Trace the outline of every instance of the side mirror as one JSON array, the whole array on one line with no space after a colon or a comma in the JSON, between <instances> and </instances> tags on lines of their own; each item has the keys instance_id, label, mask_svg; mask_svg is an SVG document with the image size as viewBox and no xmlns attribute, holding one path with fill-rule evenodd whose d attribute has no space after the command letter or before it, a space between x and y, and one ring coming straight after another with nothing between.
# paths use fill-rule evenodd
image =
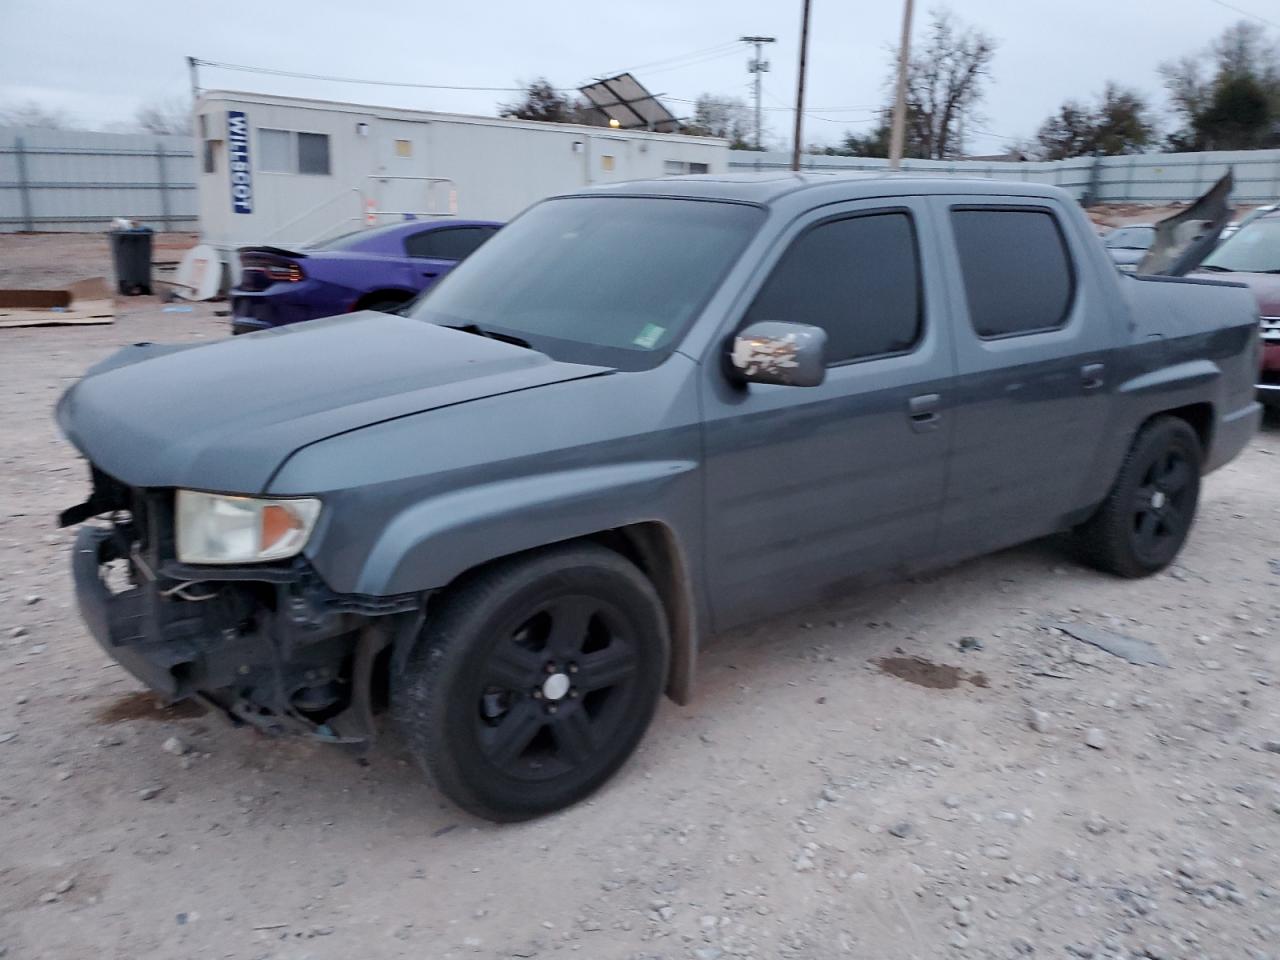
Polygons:
<instances>
[{"instance_id":1,"label":"side mirror","mask_svg":"<svg viewBox=\"0 0 1280 960\"><path fill-rule=\"evenodd\" d=\"M738 331L734 338L730 360L731 367L744 381L768 384L809 387L823 384L825 377L825 346L827 335L823 329L807 324L784 322L756 322Z\"/></svg>"}]
</instances>

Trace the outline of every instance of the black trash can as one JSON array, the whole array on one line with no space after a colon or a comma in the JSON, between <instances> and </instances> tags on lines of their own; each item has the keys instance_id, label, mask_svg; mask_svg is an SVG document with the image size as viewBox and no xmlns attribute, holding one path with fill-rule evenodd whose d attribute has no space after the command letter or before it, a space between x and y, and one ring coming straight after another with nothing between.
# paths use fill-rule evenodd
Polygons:
<instances>
[{"instance_id":1,"label":"black trash can","mask_svg":"<svg viewBox=\"0 0 1280 960\"><path fill-rule=\"evenodd\" d=\"M152 294L152 229L147 227L133 227L110 231L112 255L119 293L126 296Z\"/></svg>"}]
</instances>

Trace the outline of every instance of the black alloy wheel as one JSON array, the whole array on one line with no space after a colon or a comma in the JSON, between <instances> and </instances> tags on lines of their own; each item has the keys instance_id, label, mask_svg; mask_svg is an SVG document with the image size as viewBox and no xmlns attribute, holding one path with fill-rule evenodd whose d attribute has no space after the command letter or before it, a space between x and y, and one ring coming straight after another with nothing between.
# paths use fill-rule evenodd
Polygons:
<instances>
[{"instance_id":1,"label":"black alloy wheel","mask_svg":"<svg viewBox=\"0 0 1280 960\"><path fill-rule=\"evenodd\" d=\"M1133 578L1154 574L1175 560L1190 531L1197 507L1202 465L1201 441L1193 428L1182 418L1166 415L1150 420L1138 433L1108 495L1093 517L1079 528L1078 533L1088 561L1099 568L1121 576Z\"/></svg>"},{"instance_id":2,"label":"black alloy wheel","mask_svg":"<svg viewBox=\"0 0 1280 960\"><path fill-rule=\"evenodd\" d=\"M669 651L667 616L652 584L636 566L616 552L594 544L570 544L503 561L465 577L429 609L424 634L402 677L393 678L393 712L413 754L444 794L475 814L497 821L526 819L570 805L600 787L631 754L650 722L665 683Z\"/></svg>"}]
</instances>

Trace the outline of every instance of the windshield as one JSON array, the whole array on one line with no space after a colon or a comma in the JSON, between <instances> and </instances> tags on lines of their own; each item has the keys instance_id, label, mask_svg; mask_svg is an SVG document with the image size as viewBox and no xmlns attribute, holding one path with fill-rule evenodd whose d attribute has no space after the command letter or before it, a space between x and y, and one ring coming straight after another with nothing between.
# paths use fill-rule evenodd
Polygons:
<instances>
[{"instance_id":1,"label":"windshield","mask_svg":"<svg viewBox=\"0 0 1280 960\"><path fill-rule=\"evenodd\" d=\"M1201 263L1201 269L1216 272L1280 273L1280 217L1265 217L1246 224L1224 241Z\"/></svg>"},{"instance_id":2,"label":"windshield","mask_svg":"<svg viewBox=\"0 0 1280 960\"><path fill-rule=\"evenodd\" d=\"M422 298L409 315L431 322L516 338L557 359L634 370L655 366L671 352L764 218L763 209L738 203L677 199L592 196L554 199L538 204L502 230Z\"/></svg>"},{"instance_id":3,"label":"windshield","mask_svg":"<svg viewBox=\"0 0 1280 960\"><path fill-rule=\"evenodd\" d=\"M1117 249L1146 250L1151 247L1154 237L1154 228L1143 226L1118 228L1107 235L1104 242L1108 248Z\"/></svg>"}]
</instances>

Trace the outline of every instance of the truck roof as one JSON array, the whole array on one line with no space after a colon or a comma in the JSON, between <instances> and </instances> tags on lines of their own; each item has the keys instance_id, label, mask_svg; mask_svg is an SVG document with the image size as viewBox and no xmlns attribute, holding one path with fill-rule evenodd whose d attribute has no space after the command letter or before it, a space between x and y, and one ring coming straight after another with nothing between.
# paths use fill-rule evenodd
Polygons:
<instances>
[{"instance_id":1,"label":"truck roof","mask_svg":"<svg viewBox=\"0 0 1280 960\"><path fill-rule=\"evenodd\" d=\"M825 199L829 202L870 198L931 194L1032 197L1061 200L1070 198L1066 192L1054 186L1016 181L969 178L933 177L907 173L832 173L805 171L774 170L776 171L678 176L601 185L566 195L597 194L690 198L772 205L785 198L805 193L805 200Z\"/></svg>"}]
</instances>

